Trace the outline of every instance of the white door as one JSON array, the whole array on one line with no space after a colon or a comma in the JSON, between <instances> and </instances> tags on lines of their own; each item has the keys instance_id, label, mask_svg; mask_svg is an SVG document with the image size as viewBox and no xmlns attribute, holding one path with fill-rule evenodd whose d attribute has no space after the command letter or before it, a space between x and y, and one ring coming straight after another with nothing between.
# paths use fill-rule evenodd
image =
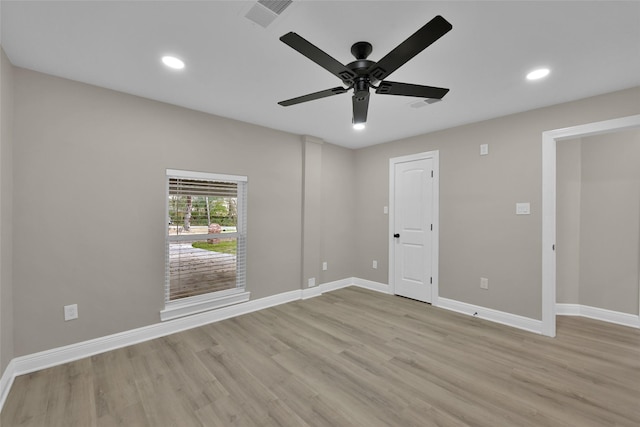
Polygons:
<instances>
[{"instance_id":1,"label":"white door","mask_svg":"<svg viewBox=\"0 0 640 427\"><path fill-rule=\"evenodd\" d=\"M434 257L437 262L437 254L433 254L434 248L434 212L437 207L434 173L434 156L412 160L392 162L393 169L392 208L392 218L391 231L393 235L391 252L393 265L392 277L395 294L426 302L432 302L432 298L434 271Z\"/></svg>"}]
</instances>

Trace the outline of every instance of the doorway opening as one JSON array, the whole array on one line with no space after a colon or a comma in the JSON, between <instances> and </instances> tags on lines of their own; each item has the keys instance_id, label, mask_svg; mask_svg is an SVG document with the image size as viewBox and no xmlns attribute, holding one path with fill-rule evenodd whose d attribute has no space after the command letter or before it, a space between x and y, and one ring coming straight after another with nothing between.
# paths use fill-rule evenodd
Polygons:
<instances>
[{"instance_id":1,"label":"doorway opening","mask_svg":"<svg viewBox=\"0 0 640 427\"><path fill-rule=\"evenodd\" d=\"M640 115L626 117L542 132L542 254L542 334L554 338L556 334L556 254L555 250L556 238L556 143L565 140L596 135L621 130L640 128Z\"/></svg>"}]
</instances>

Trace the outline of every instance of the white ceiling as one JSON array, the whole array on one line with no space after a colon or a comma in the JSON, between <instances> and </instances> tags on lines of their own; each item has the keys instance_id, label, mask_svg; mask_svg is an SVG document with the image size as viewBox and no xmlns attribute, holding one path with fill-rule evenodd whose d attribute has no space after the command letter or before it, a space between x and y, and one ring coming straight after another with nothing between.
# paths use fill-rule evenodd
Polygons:
<instances>
[{"instance_id":1,"label":"white ceiling","mask_svg":"<svg viewBox=\"0 0 640 427\"><path fill-rule=\"evenodd\" d=\"M265 29L244 17L255 2L237 1L1 1L1 44L14 65L226 117L299 134L316 136L334 144L356 148L640 85L640 1L567 1L486 1L296 1ZM281 35L293 30L343 63L351 62L350 46L361 39L373 44L372 61L380 58L439 13L454 25L452 30L391 75L389 80L450 88L443 101L418 109L408 106L419 98L371 94L367 129L355 132L351 125L351 92L289 107L277 106L279 101L341 85L340 80L278 40ZM187 63L183 71L168 70L160 62L161 55L175 54ZM524 74L538 66L551 67L551 74L543 81L527 82Z\"/></svg>"}]
</instances>

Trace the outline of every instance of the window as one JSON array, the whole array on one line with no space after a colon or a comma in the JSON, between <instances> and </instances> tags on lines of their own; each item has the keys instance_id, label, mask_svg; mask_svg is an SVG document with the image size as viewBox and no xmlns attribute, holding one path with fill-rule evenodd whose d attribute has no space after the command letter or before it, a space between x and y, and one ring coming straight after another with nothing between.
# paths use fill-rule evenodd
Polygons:
<instances>
[{"instance_id":1,"label":"window","mask_svg":"<svg viewBox=\"0 0 640 427\"><path fill-rule=\"evenodd\" d=\"M247 178L243 176L224 175L173 170L167 170L167 217L165 291L165 308L161 313L161 319L166 320L249 300L249 293L245 292L246 272L246 206Z\"/></svg>"}]
</instances>

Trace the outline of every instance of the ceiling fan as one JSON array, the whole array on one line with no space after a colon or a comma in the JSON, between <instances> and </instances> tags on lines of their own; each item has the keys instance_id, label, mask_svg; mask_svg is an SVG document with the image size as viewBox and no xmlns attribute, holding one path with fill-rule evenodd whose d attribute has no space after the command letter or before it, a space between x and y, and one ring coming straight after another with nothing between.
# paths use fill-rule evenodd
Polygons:
<instances>
[{"instance_id":1,"label":"ceiling fan","mask_svg":"<svg viewBox=\"0 0 640 427\"><path fill-rule=\"evenodd\" d=\"M366 59L372 51L372 44L362 41L352 44L351 53L355 56L356 60L348 64L344 65L293 31L281 36L280 40L342 80L347 87L340 86L279 102L278 105L289 106L344 93L352 89L354 92L352 97L353 111L352 124L356 127L363 128L366 123L370 93L368 89L373 88L377 94L406 96L435 99L441 99L450 89L404 83L385 81L388 76L400 67L452 29L452 25L439 14L377 62Z\"/></svg>"}]
</instances>

